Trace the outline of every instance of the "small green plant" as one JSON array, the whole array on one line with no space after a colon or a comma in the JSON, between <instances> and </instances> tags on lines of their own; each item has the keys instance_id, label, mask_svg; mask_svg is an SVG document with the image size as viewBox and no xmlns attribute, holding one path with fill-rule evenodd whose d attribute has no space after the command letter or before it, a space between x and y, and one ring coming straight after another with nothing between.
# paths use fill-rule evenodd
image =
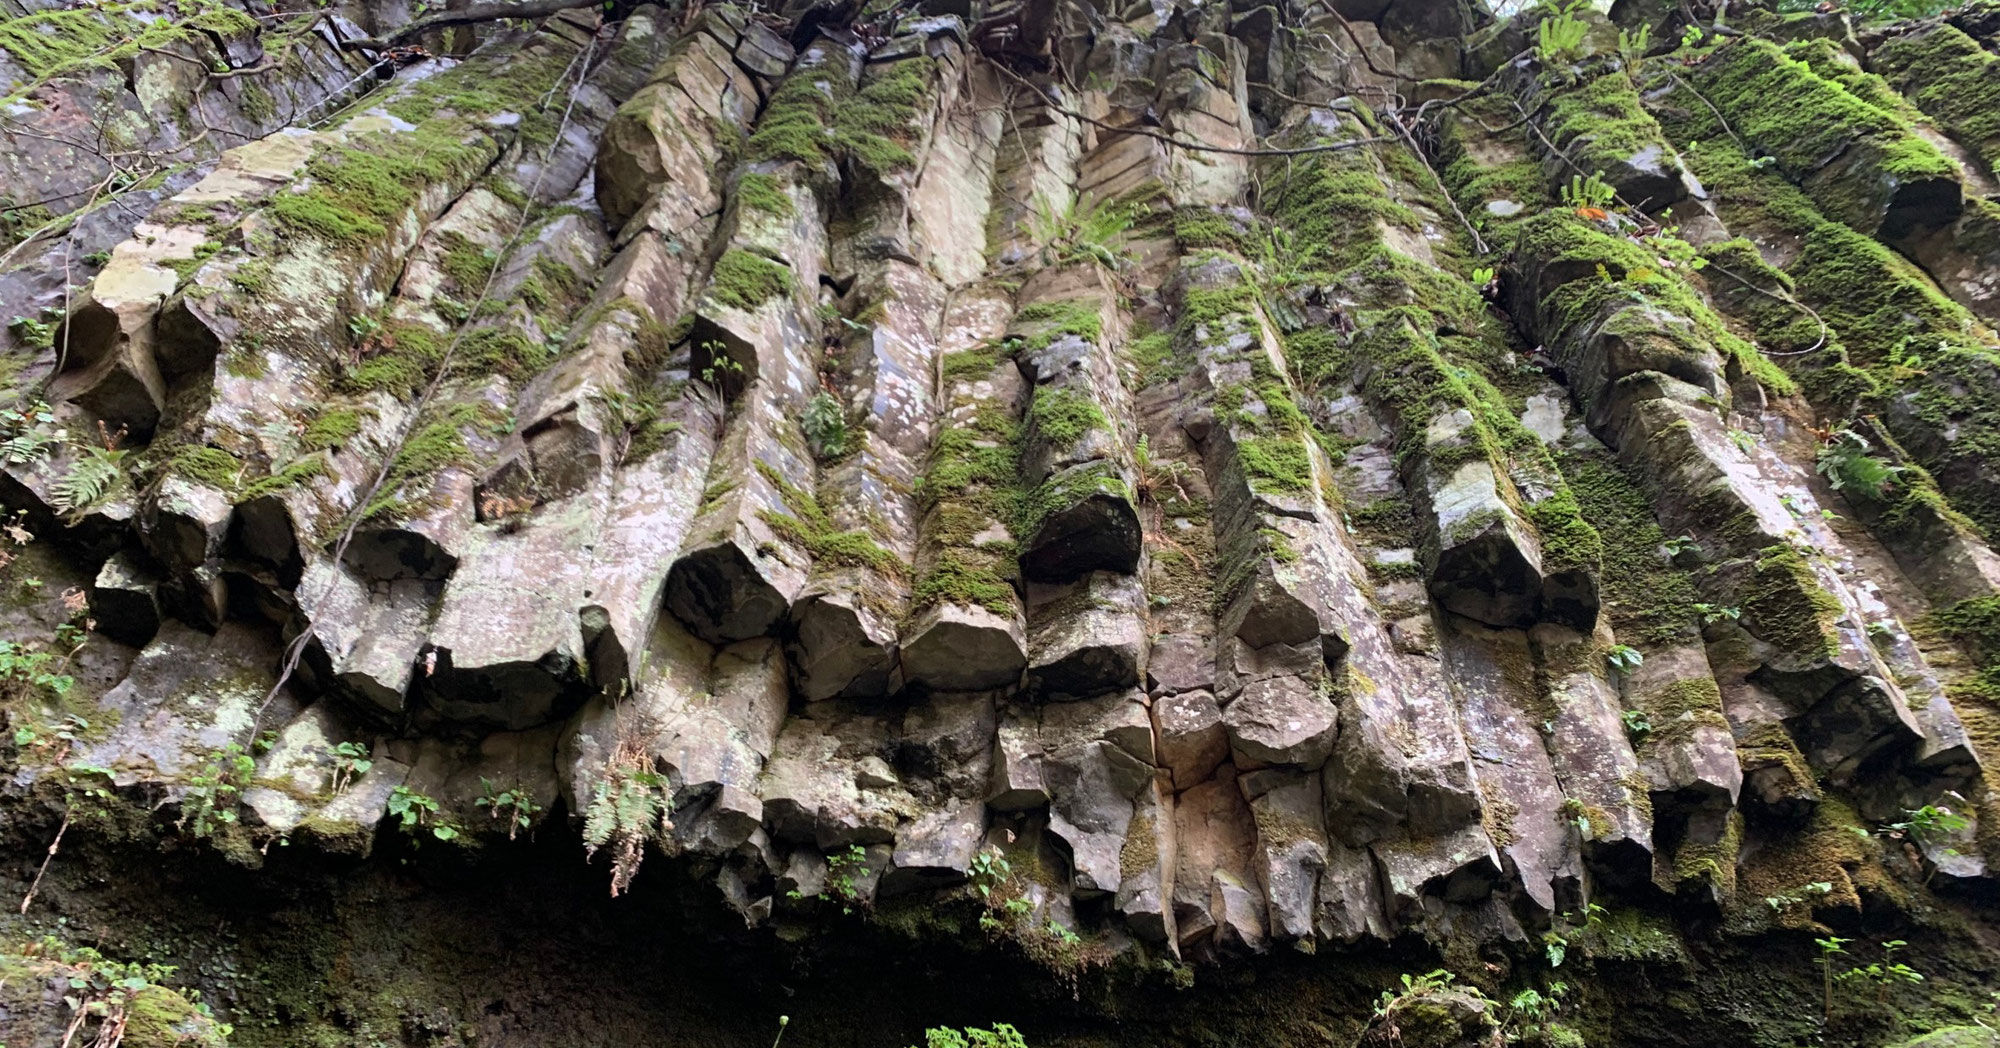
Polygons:
<instances>
[{"instance_id":1,"label":"small green plant","mask_svg":"<svg viewBox=\"0 0 2000 1048\"><path fill-rule=\"evenodd\" d=\"M1379 996L1374 1014L1378 1019L1389 1015L1412 1001L1452 987L1455 980L1454 974L1447 970L1439 969L1420 975L1403 974L1400 978L1400 990L1384 990ZM1476 988L1469 988L1467 992L1480 996Z\"/></svg>"},{"instance_id":2,"label":"small green plant","mask_svg":"<svg viewBox=\"0 0 2000 1048\"><path fill-rule=\"evenodd\" d=\"M1137 217L1130 208L1107 204L1080 204L1076 195L1072 193L1058 203L1048 196L1037 196L1029 220L1029 234L1043 246L1042 257L1044 265L1062 265L1090 262L1115 270L1127 267L1133 258L1120 242Z\"/></svg>"},{"instance_id":3,"label":"small green plant","mask_svg":"<svg viewBox=\"0 0 2000 1048\"><path fill-rule=\"evenodd\" d=\"M622 744L603 777L594 788L585 812L583 836L588 859L601 849L612 848L611 894L616 897L628 889L642 862L647 841L663 839L672 828L671 817L672 805L666 778L652 769L650 757L635 743Z\"/></svg>"},{"instance_id":4,"label":"small green plant","mask_svg":"<svg viewBox=\"0 0 2000 1048\"><path fill-rule=\"evenodd\" d=\"M1665 268L1698 271L1708 267L1708 260L1701 256L1697 247L1679 235L1680 226L1669 226L1641 237L1641 242L1654 251Z\"/></svg>"},{"instance_id":5,"label":"small green plant","mask_svg":"<svg viewBox=\"0 0 2000 1048\"><path fill-rule=\"evenodd\" d=\"M721 342L711 340L703 343L701 347L707 357L707 362L699 372L702 382L712 386L720 386L726 380L732 377L740 379L745 373L744 365L727 355L727 348Z\"/></svg>"},{"instance_id":6,"label":"small green plant","mask_svg":"<svg viewBox=\"0 0 2000 1048\"><path fill-rule=\"evenodd\" d=\"M439 841L450 841L459 837L459 830L440 817L438 801L405 785L399 785L391 792L386 809L388 814L398 819L400 830L417 838L425 828Z\"/></svg>"},{"instance_id":7,"label":"small green plant","mask_svg":"<svg viewBox=\"0 0 2000 1048\"><path fill-rule=\"evenodd\" d=\"M1692 606L1700 622L1704 626L1722 622L1732 622L1739 621L1742 613L1740 607L1718 605L1710 603L1697 602Z\"/></svg>"},{"instance_id":8,"label":"small green plant","mask_svg":"<svg viewBox=\"0 0 2000 1048\"><path fill-rule=\"evenodd\" d=\"M1698 47L1702 42L1704 35L1703 30L1697 25L1690 24L1684 28L1678 47L1683 51Z\"/></svg>"},{"instance_id":9,"label":"small green plant","mask_svg":"<svg viewBox=\"0 0 2000 1048\"><path fill-rule=\"evenodd\" d=\"M49 348L53 345L56 322L50 313L45 312L41 318L18 315L12 317L8 325L22 344L28 347L42 349Z\"/></svg>"},{"instance_id":10,"label":"small green plant","mask_svg":"<svg viewBox=\"0 0 2000 1048\"><path fill-rule=\"evenodd\" d=\"M1619 33L1618 52L1621 59L1629 70L1635 69L1651 48L1651 24L1642 23L1636 31L1621 29Z\"/></svg>"},{"instance_id":11,"label":"small green plant","mask_svg":"<svg viewBox=\"0 0 2000 1048\"><path fill-rule=\"evenodd\" d=\"M1830 1019L1834 980L1833 964L1835 956L1843 953L1845 944L1853 940L1830 936L1825 938L1818 938L1814 940L1820 951L1818 962L1822 969L1824 986L1822 1023Z\"/></svg>"},{"instance_id":12,"label":"small green plant","mask_svg":"<svg viewBox=\"0 0 2000 1048\"><path fill-rule=\"evenodd\" d=\"M969 881L981 899L990 901L992 891L1007 880L1011 873L1011 865L1005 856L996 852L982 851L973 858L969 871Z\"/></svg>"},{"instance_id":13,"label":"small green plant","mask_svg":"<svg viewBox=\"0 0 2000 1048\"><path fill-rule=\"evenodd\" d=\"M481 779L483 795L475 801L475 806L487 809L493 818L507 820L509 840L515 839L518 832L532 827L536 815L543 810L524 786L518 785L506 790L496 792L491 781L482 775Z\"/></svg>"},{"instance_id":14,"label":"small green plant","mask_svg":"<svg viewBox=\"0 0 2000 1048\"><path fill-rule=\"evenodd\" d=\"M1044 926L1044 934L1061 946L1074 946L1080 944L1082 940L1075 932L1058 922L1050 921Z\"/></svg>"},{"instance_id":15,"label":"small green plant","mask_svg":"<svg viewBox=\"0 0 2000 1048\"><path fill-rule=\"evenodd\" d=\"M1629 740L1635 744L1643 742L1654 730L1648 714L1644 710L1634 709L1626 709L1621 712L1621 721Z\"/></svg>"},{"instance_id":16,"label":"small green plant","mask_svg":"<svg viewBox=\"0 0 2000 1048\"><path fill-rule=\"evenodd\" d=\"M335 795L346 791L355 780L369 771L373 765L370 748L361 743L349 741L340 743L331 748L330 754L334 769L332 788Z\"/></svg>"},{"instance_id":17,"label":"small green plant","mask_svg":"<svg viewBox=\"0 0 2000 1048\"><path fill-rule=\"evenodd\" d=\"M43 461L63 439L64 432L55 425L55 414L45 402L35 401L20 406L0 409L0 463L30 465Z\"/></svg>"},{"instance_id":18,"label":"small green plant","mask_svg":"<svg viewBox=\"0 0 2000 1048\"><path fill-rule=\"evenodd\" d=\"M357 345L366 345L374 341L383 332L384 324L374 316L363 314L357 314L349 319L348 328L351 337Z\"/></svg>"},{"instance_id":19,"label":"small green plant","mask_svg":"<svg viewBox=\"0 0 2000 1048\"><path fill-rule=\"evenodd\" d=\"M1671 557L1677 557L1684 553L1700 553L1701 545L1689 535L1684 534L1665 540L1662 544L1662 549Z\"/></svg>"},{"instance_id":20,"label":"small green plant","mask_svg":"<svg viewBox=\"0 0 2000 1048\"><path fill-rule=\"evenodd\" d=\"M1622 673L1628 673L1640 666L1644 660L1643 654L1636 649L1626 645L1614 645L1606 651L1606 659L1612 668Z\"/></svg>"},{"instance_id":21,"label":"small green plant","mask_svg":"<svg viewBox=\"0 0 2000 1048\"><path fill-rule=\"evenodd\" d=\"M1868 440L1851 429L1843 428L1832 435L1820 448L1816 457L1816 470L1837 491L1879 500L1892 492L1905 468L1888 462L1870 453L1872 446Z\"/></svg>"},{"instance_id":22,"label":"small green plant","mask_svg":"<svg viewBox=\"0 0 2000 1048\"><path fill-rule=\"evenodd\" d=\"M1884 957L1879 961L1842 972L1836 977L1843 982L1854 981L1874 984L1877 989L1876 998L1878 1004L1886 1004L1889 989L1896 984L1914 984L1923 982L1925 977L1907 964L1895 961L1895 952L1909 946L1905 940L1890 940L1880 943Z\"/></svg>"},{"instance_id":23,"label":"small green plant","mask_svg":"<svg viewBox=\"0 0 2000 1048\"><path fill-rule=\"evenodd\" d=\"M125 479L124 462L130 450L113 447L84 446L81 454L52 488L54 508L63 513L75 513L87 508L105 497Z\"/></svg>"},{"instance_id":24,"label":"small green plant","mask_svg":"<svg viewBox=\"0 0 2000 1048\"><path fill-rule=\"evenodd\" d=\"M1538 24L1536 52L1537 58L1546 63L1572 62L1583 57L1583 47L1588 31L1588 25L1574 14L1583 4L1584 0L1574 0Z\"/></svg>"},{"instance_id":25,"label":"small green plant","mask_svg":"<svg viewBox=\"0 0 2000 1048\"><path fill-rule=\"evenodd\" d=\"M847 452L849 435L845 415L839 400L830 392L822 391L809 400L801 416L801 426L808 443L817 459L825 461L839 458Z\"/></svg>"},{"instance_id":26,"label":"small green plant","mask_svg":"<svg viewBox=\"0 0 2000 1048\"><path fill-rule=\"evenodd\" d=\"M1616 200L1616 189L1603 179L1601 169L1587 176L1572 175L1570 182L1562 188L1562 200L1564 205L1582 214L1589 212L1585 217L1603 218L1605 210Z\"/></svg>"},{"instance_id":27,"label":"small green plant","mask_svg":"<svg viewBox=\"0 0 2000 1048\"><path fill-rule=\"evenodd\" d=\"M1753 454L1756 447L1756 439L1751 433L1738 429L1730 429L1727 433L1728 437L1734 446L1745 455Z\"/></svg>"},{"instance_id":28,"label":"small green plant","mask_svg":"<svg viewBox=\"0 0 2000 1048\"><path fill-rule=\"evenodd\" d=\"M861 901L861 887L858 879L867 872L867 852L860 844L853 844L844 849L827 856L828 872L826 884L827 893L842 905L842 913L851 913L853 906Z\"/></svg>"},{"instance_id":29,"label":"small green plant","mask_svg":"<svg viewBox=\"0 0 2000 1048\"><path fill-rule=\"evenodd\" d=\"M926 1030L924 1048L1027 1048L1023 1037L1013 1026L1003 1023L995 1023L990 1029L966 1028L959 1030L948 1028L931 1028Z\"/></svg>"},{"instance_id":30,"label":"small green plant","mask_svg":"<svg viewBox=\"0 0 2000 1048\"><path fill-rule=\"evenodd\" d=\"M1471 281L1476 288L1485 289L1492 287L1498 279L1498 274L1496 268L1485 266L1480 266L1473 269Z\"/></svg>"},{"instance_id":31,"label":"small green plant","mask_svg":"<svg viewBox=\"0 0 2000 1048\"><path fill-rule=\"evenodd\" d=\"M231 743L209 754L187 782L176 827L198 838L208 838L225 827L236 825L239 818L238 808L242 790L248 786L255 772L255 760L240 744Z\"/></svg>"},{"instance_id":32,"label":"small green plant","mask_svg":"<svg viewBox=\"0 0 2000 1048\"><path fill-rule=\"evenodd\" d=\"M1809 883L1791 891L1765 897L1764 901L1769 908L1776 912L1782 912L1830 894L1833 889L1832 882L1821 882Z\"/></svg>"}]
</instances>

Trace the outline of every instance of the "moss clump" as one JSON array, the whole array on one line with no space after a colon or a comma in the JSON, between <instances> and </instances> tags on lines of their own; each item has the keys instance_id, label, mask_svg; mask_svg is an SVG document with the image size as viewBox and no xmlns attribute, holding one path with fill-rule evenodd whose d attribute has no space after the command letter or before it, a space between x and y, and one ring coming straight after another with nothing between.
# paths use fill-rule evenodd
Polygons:
<instances>
[{"instance_id":1,"label":"moss clump","mask_svg":"<svg viewBox=\"0 0 2000 1048\"><path fill-rule=\"evenodd\" d=\"M997 366L1008 357L996 343L977 348L952 352L943 356L940 365L942 377L947 384L960 381L978 381L990 377Z\"/></svg>"},{"instance_id":2,"label":"moss clump","mask_svg":"<svg viewBox=\"0 0 2000 1048\"><path fill-rule=\"evenodd\" d=\"M528 379L546 367L553 355L546 343L535 341L517 331L499 328L488 328L465 334L453 352L450 368L453 374L467 376L503 375L517 381Z\"/></svg>"},{"instance_id":3,"label":"moss clump","mask_svg":"<svg viewBox=\"0 0 2000 1048\"><path fill-rule=\"evenodd\" d=\"M1664 643L1692 636L1698 595L1689 573L1673 567L1663 548L1667 538L1653 514L1651 499L1609 455L1567 452L1556 459L1583 518L1591 524L1600 538L1603 562L1600 597L1617 633L1651 643Z\"/></svg>"},{"instance_id":4,"label":"moss clump","mask_svg":"<svg viewBox=\"0 0 2000 1048\"><path fill-rule=\"evenodd\" d=\"M1173 218L1173 234L1183 252L1205 249L1225 250L1241 254L1247 250L1249 234L1231 217L1213 208L1188 205L1175 212Z\"/></svg>"},{"instance_id":5,"label":"moss clump","mask_svg":"<svg viewBox=\"0 0 2000 1048\"><path fill-rule=\"evenodd\" d=\"M834 143L847 151L862 166L879 174L887 174L914 166L915 158L899 140L911 137L920 106L928 99L934 63L928 58L912 58L895 63L888 70L867 80L854 98L838 107L833 132Z\"/></svg>"},{"instance_id":6,"label":"moss clump","mask_svg":"<svg viewBox=\"0 0 2000 1048\"><path fill-rule=\"evenodd\" d=\"M1112 425L1100 406L1088 395L1070 388L1038 388L1029 411L1030 432L1053 449L1066 450L1076 446L1089 431L1096 430L1110 431Z\"/></svg>"},{"instance_id":7,"label":"moss clump","mask_svg":"<svg viewBox=\"0 0 2000 1048\"><path fill-rule=\"evenodd\" d=\"M1754 37L1742 37L1720 48L1696 72L1696 81L1708 98L1732 123L1738 136L1776 158L1778 167L1795 182L1809 180L1831 158L1865 140L1878 158L1870 171L1899 185L1935 179L1956 181L1957 174L1950 161L1891 114L1854 96L1838 84L1815 73L1807 64L1787 56L1777 45ZM1863 232L1872 233L1879 217L1870 210L1880 204L1847 187L1826 186L1819 198L1831 213Z\"/></svg>"},{"instance_id":8,"label":"moss clump","mask_svg":"<svg viewBox=\"0 0 2000 1048\"><path fill-rule=\"evenodd\" d=\"M345 387L356 392L379 392L401 397L412 395L429 381L433 369L444 361L445 338L433 329L417 323L396 322L385 326L375 342L382 349L365 359L341 380Z\"/></svg>"},{"instance_id":9,"label":"moss clump","mask_svg":"<svg viewBox=\"0 0 2000 1048\"><path fill-rule=\"evenodd\" d=\"M1102 319L1098 303L1091 299L1070 299L1032 304L1018 311L1015 315L1010 338L1018 341L1020 348L1030 351L1039 351L1060 338L1073 336L1095 344L1102 340Z\"/></svg>"},{"instance_id":10,"label":"moss clump","mask_svg":"<svg viewBox=\"0 0 2000 1048\"><path fill-rule=\"evenodd\" d=\"M789 221L796 213L795 206L778 178L770 174L750 173L742 176L737 187L737 200L741 207L749 211L765 214Z\"/></svg>"},{"instance_id":11,"label":"moss clump","mask_svg":"<svg viewBox=\"0 0 2000 1048\"><path fill-rule=\"evenodd\" d=\"M949 551L940 555L914 587L912 595L912 612L946 604L983 607L998 615L1007 616L1015 613L1018 597L1008 578L985 560L959 551Z\"/></svg>"},{"instance_id":12,"label":"moss clump","mask_svg":"<svg viewBox=\"0 0 2000 1048\"><path fill-rule=\"evenodd\" d=\"M177 450L169 461L168 469L172 473L225 492L234 490L242 475L244 464L234 455L222 449L205 445L188 445Z\"/></svg>"},{"instance_id":13,"label":"moss clump","mask_svg":"<svg viewBox=\"0 0 2000 1048\"><path fill-rule=\"evenodd\" d=\"M1951 24L1942 24L1914 33L1891 37L1869 54L1873 67L1899 88L1923 112L1980 155L1990 170L2000 170L2000 59Z\"/></svg>"},{"instance_id":14,"label":"moss clump","mask_svg":"<svg viewBox=\"0 0 2000 1048\"><path fill-rule=\"evenodd\" d=\"M777 532L810 554L818 566L864 567L892 577L902 577L902 561L863 531L837 531L816 498L809 492L785 480L777 470L762 462L756 462L756 470L779 491L781 498L791 515L763 512L759 516Z\"/></svg>"},{"instance_id":15,"label":"moss clump","mask_svg":"<svg viewBox=\"0 0 2000 1048\"><path fill-rule=\"evenodd\" d=\"M1543 127L1556 146L1585 170L1607 169L1651 147L1671 158L1659 126L1644 109L1632 81L1622 69L1612 68L1607 60L1577 88L1557 89L1550 99Z\"/></svg>"},{"instance_id":16,"label":"moss clump","mask_svg":"<svg viewBox=\"0 0 2000 1048\"><path fill-rule=\"evenodd\" d=\"M1110 462L1096 461L1057 472L1030 491L1021 495L1015 508L1012 532L1025 537L1035 535L1053 514L1097 497L1107 497L1134 502L1133 492Z\"/></svg>"},{"instance_id":17,"label":"moss clump","mask_svg":"<svg viewBox=\"0 0 2000 1048\"><path fill-rule=\"evenodd\" d=\"M492 253L473 244L460 234L448 231L441 237L447 249L437 265L463 292L475 294L484 288L497 263Z\"/></svg>"},{"instance_id":18,"label":"moss clump","mask_svg":"<svg viewBox=\"0 0 2000 1048\"><path fill-rule=\"evenodd\" d=\"M837 62L796 71L786 78L772 95L747 143L747 158L753 162L796 161L812 165L826 164L837 157L832 132L840 106L853 94L853 83L846 79Z\"/></svg>"},{"instance_id":19,"label":"moss clump","mask_svg":"<svg viewBox=\"0 0 2000 1048\"><path fill-rule=\"evenodd\" d=\"M1791 656L1804 659L1830 658L1838 653L1839 637L1834 625L1842 610L1838 600L1820 586L1804 554L1790 545L1779 544L1765 548L1755 558L1751 579L1742 590L1742 622L1751 632Z\"/></svg>"},{"instance_id":20,"label":"moss clump","mask_svg":"<svg viewBox=\"0 0 2000 1048\"><path fill-rule=\"evenodd\" d=\"M328 474L328 469L325 456L315 452L289 464L277 472L252 482L244 487L241 493L240 501L246 502L292 488L310 479Z\"/></svg>"},{"instance_id":21,"label":"moss clump","mask_svg":"<svg viewBox=\"0 0 2000 1048\"><path fill-rule=\"evenodd\" d=\"M768 300L790 293L794 287L790 267L744 250L731 248L718 259L711 274L709 293L717 302L727 307L748 311L755 309Z\"/></svg>"},{"instance_id":22,"label":"moss clump","mask_svg":"<svg viewBox=\"0 0 2000 1048\"><path fill-rule=\"evenodd\" d=\"M486 158L488 149L477 143L484 137L456 123L425 124L415 132L370 134L342 145L326 147L307 164L308 183L302 192L282 194L272 202L273 213L287 230L350 247L385 236L388 226L399 221L426 186L456 177L469 177Z\"/></svg>"},{"instance_id":23,"label":"moss clump","mask_svg":"<svg viewBox=\"0 0 2000 1048\"><path fill-rule=\"evenodd\" d=\"M93 70L118 71L119 63L132 60L144 50L184 51L181 46L195 40L207 45L206 33L229 38L257 30L257 22L242 10L220 4L189 4L176 18L143 18L136 15L156 11L155 4L143 3L106 3L91 7L33 13L0 22L0 47L10 54L36 83L52 79L78 76ZM8 102L24 94L33 82L10 91Z\"/></svg>"},{"instance_id":24,"label":"moss clump","mask_svg":"<svg viewBox=\"0 0 2000 1048\"><path fill-rule=\"evenodd\" d=\"M1238 460L1253 489L1274 493L1296 493L1310 490L1313 486L1313 475L1309 451L1304 443L1296 439L1268 437L1255 437L1240 441L1237 446Z\"/></svg>"}]
</instances>

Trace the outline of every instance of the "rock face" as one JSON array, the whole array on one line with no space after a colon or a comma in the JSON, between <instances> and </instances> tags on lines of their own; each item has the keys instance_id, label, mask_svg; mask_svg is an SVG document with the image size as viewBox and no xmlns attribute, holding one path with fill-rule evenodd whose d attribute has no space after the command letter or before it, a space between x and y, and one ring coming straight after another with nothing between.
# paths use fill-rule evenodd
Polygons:
<instances>
[{"instance_id":1,"label":"rock face","mask_svg":"<svg viewBox=\"0 0 2000 1048\"><path fill-rule=\"evenodd\" d=\"M254 867L272 846L356 855L575 833L618 897L680 868L710 907L794 941L840 910L971 912L993 942L1070 975L1101 965L1251 964L1254 955L1430 941L1475 987L1425 983L1342 1030L1368 1044L1573 1043L1551 1014L1481 995L1521 980L1496 958L1612 949L1603 912L1716 937L1889 925L1939 891L1981 901L2000 835L1987 768L2000 759L2000 562L1985 536L2000 523L2000 212L1994 19L1979 12L1855 31L1845 16L1752 10L1726 35L1682 22L1704 3L1499 15L1469 0L1296 3L1251 12L1198 4L611 5L426 31L396 2L307 9L227 1L136 11L51 8L0 25L10 197L0 305L12 310L0 403L0 502L8 516L0 698L15 740L8 804L102 805L121 836L197 845ZM220 1037L189 1007L174 1036ZM81 150L79 127L123 150Z\"/></svg>"}]
</instances>

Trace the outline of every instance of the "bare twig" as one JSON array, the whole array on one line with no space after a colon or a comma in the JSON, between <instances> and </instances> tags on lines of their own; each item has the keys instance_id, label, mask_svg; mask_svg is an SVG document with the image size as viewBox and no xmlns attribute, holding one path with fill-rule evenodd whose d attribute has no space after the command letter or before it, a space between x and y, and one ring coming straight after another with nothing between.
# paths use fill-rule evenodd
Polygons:
<instances>
[{"instance_id":1,"label":"bare twig","mask_svg":"<svg viewBox=\"0 0 2000 1048\"><path fill-rule=\"evenodd\" d=\"M70 824L70 816L67 810L57 833L48 848L47 853L19 907L19 912L24 915L27 913L43 879L59 848L64 835Z\"/></svg>"},{"instance_id":2,"label":"bare twig","mask_svg":"<svg viewBox=\"0 0 2000 1048\"><path fill-rule=\"evenodd\" d=\"M603 0L525 0L519 3L479 5L458 10L441 11L412 21L379 38L361 38L342 41L340 45L345 50L385 51L402 41L433 29L513 18L530 19L541 18L568 10L599 6Z\"/></svg>"},{"instance_id":3,"label":"bare twig","mask_svg":"<svg viewBox=\"0 0 2000 1048\"><path fill-rule=\"evenodd\" d=\"M1398 141L1394 136L1377 136L1355 140L1288 149L1246 149L1213 145L1190 141L1142 127L1111 124L1062 105L1051 93L1040 88L1002 64L995 63L993 67L1002 71L1042 97L1052 109L1061 114L1116 134L1132 134L1155 139L1176 147L1190 150L1253 157L1286 157L1339 151Z\"/></svg>"}]
</instances>

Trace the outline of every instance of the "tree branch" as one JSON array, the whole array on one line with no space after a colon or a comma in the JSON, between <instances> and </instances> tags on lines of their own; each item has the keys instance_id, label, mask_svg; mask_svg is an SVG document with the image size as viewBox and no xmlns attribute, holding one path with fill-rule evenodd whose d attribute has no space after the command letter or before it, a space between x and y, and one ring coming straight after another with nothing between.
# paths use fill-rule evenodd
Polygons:
<instances>
[{"instance_id":1,"label":"tree branch","mask_svg":"<svg viewBox=\"0 0 2000 1048\"><path fill-rule=\"evenodd\" d=\"M599 6L604 0L525 0L519 3L483 4L458 10L442 11L412 21L379 38L361 38L342 41L340 46L345 50L385 51L402 41L436 28L513 18L532 19L545 17L562 11Z\"/></svg>"}]
</instances>

